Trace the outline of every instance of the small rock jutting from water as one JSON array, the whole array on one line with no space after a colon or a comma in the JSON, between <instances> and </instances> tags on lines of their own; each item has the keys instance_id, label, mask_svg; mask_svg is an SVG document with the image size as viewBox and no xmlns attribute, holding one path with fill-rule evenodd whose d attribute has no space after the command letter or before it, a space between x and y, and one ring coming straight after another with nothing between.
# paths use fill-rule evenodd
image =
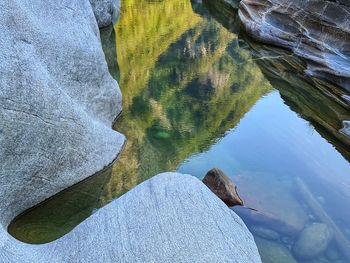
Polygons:
<instances>
[{"instance_id":1,"label":"small rock jutting from water","mask_svg":"<svg viewBox=\"0 0 350 263\"><path fill-rule=\"evenodd\" d=\"M326 250L333 237L333 231L326 224L320 223L314 223L304 228L304 229L300 234L297 239L292 248L294 256L299 259L306 260L316 257L322 253Z\"/></svg>"},{"instance_id":2,"label":"small rock jutting from water","mask_svg":"<svg viewBox=\"0 0 350 263\"><path fill-rule=\"evenodd\" d=\"M203 183L229 207L235 206L238 205L243 206L243 202L241 198L239 196L236 189L236 186L229 177L224 174L224 172L217 168L214 168L207 172L207 173L203 180Z\"/></svg>"}]
</instances>

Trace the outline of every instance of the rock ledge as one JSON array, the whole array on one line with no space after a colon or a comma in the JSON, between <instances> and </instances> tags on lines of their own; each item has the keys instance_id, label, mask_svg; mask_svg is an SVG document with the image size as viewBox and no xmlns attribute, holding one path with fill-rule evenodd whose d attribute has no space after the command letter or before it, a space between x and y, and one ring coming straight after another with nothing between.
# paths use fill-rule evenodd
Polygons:
<instances>
[{"instance_id":1,"label":"rock ledge","mask_svg":"<svg viewBox=\"0 0 350 263\"><path fill-rule=\"evenodd\" d=\"M253 237L240 218L219 199L200 181L192 176L173 173L164 173L144 182L97 212L59 240L43 245L29 245L21 243L15 240L6 233L0 233L0 262L19 262L23 263L44 262L60 263L65 262L161 262L211 262L261 263L261 261Z\"/></svg>"}]
</instances>

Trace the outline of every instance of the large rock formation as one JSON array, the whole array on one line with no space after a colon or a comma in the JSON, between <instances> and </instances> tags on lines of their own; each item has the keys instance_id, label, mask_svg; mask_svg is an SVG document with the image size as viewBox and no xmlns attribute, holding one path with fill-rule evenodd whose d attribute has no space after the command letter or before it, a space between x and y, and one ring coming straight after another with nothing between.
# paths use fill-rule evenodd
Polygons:
<instances>
[{"instance_id":1,"label":"large rock formation","mask_svg":"<svg viewBox=\"0 0 350 263\"><path fill-rule=\"evenodd\" d=\"M297 0L293 1L285 0L243 0L240 4L239 16L247 32L254 38L263 42L276 45L291 50L295 54L305 59L307 66L306 73L326 80L339 86L341 90L334 90L330 89L324 92L328 95L334 94L344 103L346 103L349 109L349 104L346 98L350 91L350 25L349 21L350 7L337 3L320 0L313 0L309 1Z\"/></svg>"},{"instance_id":2,"label":"large rock formation","mask_svg":"<svg viewBox=\"0 0 350 263\"><path fill-rule=\"evenodd\" d=\"M241 219L233 212L201 182L193 176L171 173L167 173L155 177L141 184L121 197L100 210L59 240L43 245L31 245L20 243L4 233L0 233L0 262L9 263L14 262L18 263L49 262L53 263L76 262L105 262L211 262L261 263L259 254L253 238Z\"/></svg>"},{"instance_id":3,"label":"large rock formation","mask_svg":"<svg viewBox=\"0 0 350 263\"><path fill-rule=\"evenodd\" d=\"M120 151L124 141L124 137L111 129L112 123L121 110L121 95L117 82L110 76L101 46L98 27L90 1L54 1L0 0L0 63L0 218L0 222L5 227L14 216L39 202L95 173L112 162Z\"/></svg>"}]
</instances>

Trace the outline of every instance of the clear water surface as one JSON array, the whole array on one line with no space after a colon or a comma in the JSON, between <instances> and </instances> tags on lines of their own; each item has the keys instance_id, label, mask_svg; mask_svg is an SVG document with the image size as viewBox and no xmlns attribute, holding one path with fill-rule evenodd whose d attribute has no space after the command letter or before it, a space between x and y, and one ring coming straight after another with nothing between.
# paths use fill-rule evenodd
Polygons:
<instances>
[{"instance_id":1,"label":"clear water surface","mask_svg":"<svg viewBox=\"0 0 350 263\"><path fill-rule=\"evenodd\" d=\"M134 0L123 0L120 21L115 27L101 30L101 36L111 75L118 79L124 98L123 113L115 125L115 129L125 134L128 140L117 162L110 168L63 192L16 218L9 227L9 232L18 239L30 243L42 243L51 241L65 234L96 210L157 173L170 170L191 174L201 179L213 166L222 169L238 186L238 190L246 205L257 210L234 208L254 234L264 262L350 262L350 139L340 133L342 120L350 119L350 112L322 93L323 82L303 76L303 62L284 51L254 43L240 31L236 10L221 1L164 0L160 1ZM334 234L327 248L317 255L305 261L298 259L293 251L293 245L303 229L315 222L324 223L333 229Z\"/></svg>"}]
</instances>

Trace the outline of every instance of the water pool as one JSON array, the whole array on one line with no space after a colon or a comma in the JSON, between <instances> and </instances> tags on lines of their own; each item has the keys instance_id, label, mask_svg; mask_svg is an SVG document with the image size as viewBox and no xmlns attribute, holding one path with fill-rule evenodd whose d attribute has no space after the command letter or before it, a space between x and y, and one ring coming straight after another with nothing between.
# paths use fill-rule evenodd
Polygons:
<instances>
[{"instance_id":1,"label":"water pool","mask_svg":"<svg viewBox=\"0 0 350 263\"><path fill-rule=\"evenodd\" d=\"M191 174L201 179L213 166L222 169L238 186L238 190L247 206L257 209L258 213L242 209L234 209L242 217L255 237L264 262L350 262L348 253L350 240L350 139L340 132L342 121L350 119L349 111L324 94L325 82L302 75L304 63L287 52L252 42L240 31L236 10L222 1L209 2L181 0L147 1L123 0L119 23L113 28L102 29L101 36L111 75L118 79L122 90L124 102L122 115L115 124L115 129L125 134L128 140L117 162L111 167L50 199L16 218L9 227L9 232L18 239L30 243L45 243L62 236L95 211L153 175L165 171L178 171ZM302 260L296 256L293 248L303 229L316 223L328 226L335 233L323 240L328 245L315 256ZM324 228L319 228L314 235L321 235Z\"/></svg>"}]
</instances>

